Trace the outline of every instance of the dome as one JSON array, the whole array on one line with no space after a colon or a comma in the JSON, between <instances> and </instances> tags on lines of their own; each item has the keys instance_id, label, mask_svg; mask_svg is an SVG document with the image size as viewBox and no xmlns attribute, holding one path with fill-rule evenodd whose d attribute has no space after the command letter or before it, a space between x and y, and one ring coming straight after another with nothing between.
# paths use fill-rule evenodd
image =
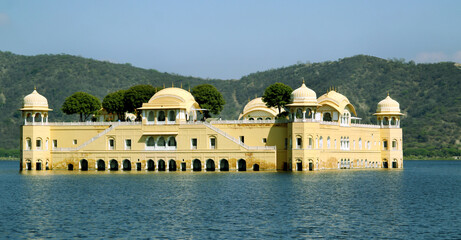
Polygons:
<instances>
[{"instance_id":1,"label":"dome","mask_svg":"<svg viewBox=\"0 0 461 240\"><path fill-rule=\"evenodd\" d=\"M185 109L190 112L191 108L199 109L199 106L195 99L191 93L183 89L179 88L172 87L170 88L166 88L159 91L153 95L147 103L143 103L142 107L138 109Z\"/></svg>"},{"instance_id":2,"label":"dome","mask_svg":"<svg viewBox=\"0 0 461 240\"><path fill-rule=\"evenodd\" d=\"M394 114L398 115L402 115L400 112L400 106L398 102L393 99L388 95L387 97L378 103L377 108L376 115Z\"/></svg>"},{"instance_id":3,"label":"dome","mask_svg":"<svg viewBox=\"0 0 461 240\"><path fill-rule=\"evenodd\" d=\"M271 108L267 107L265 103L263 102L261 97L252 100L248 102L245 106L243 110L243 112L240 116L239 119L243 117L244 118L250 115L254 117L274 117L278 114L278 110L277 109L273 107Z\"/></svg>"},{"instance_id":4,"label":"dome","mask_svg":"<svg viewBox=\"0 0 461 240\"><path fill-rule=\"evenodd\" d=\"M36 89L34 89L34 91L30 94L24 97L23 104L24 102L23 107L21 110L42 110L48 111L52 110L48 108L48 103L47 99L36 91Z\"/></svg>"},{"instance_id":5,"label":"dome","mask_svg":"<svg viewBox=\"0 0 461 240\"><path fill-rule=\"evenodd\" d=\"M327 105L336 109L341 115L347 106L351 112L356 116L356 112L354 107L350 102L347 97L333 90L331 90L318 98L318 103L323 106L323 105Z\"/></svg>"},{"instance_id":6,"label":"dome","mask_svg":"<svg viewBox=\"0 0 461 240\"><path fill-rule=\"evenodd\" d=\"M170 88L166 88L159 91L155 94L153 95L149 101L149 103L153 102L154 100L163 96L175 96L181 98L185 101L195 101L195 99L191 93L183 89L179 88L172 87Z\"/></svg>"},{"instance_id":7,"label":"dome","mask_svg":"<svg viewBox=\"0 0 461 240\"><path fill-rule=\"evenodd\" d=\"M307 88L303 80L303 84L298 88L292 92L293 101L292 103L287 105L288 106L317 106L317 97L315 92L311 89Z\"/></svg>"}]
</instances>

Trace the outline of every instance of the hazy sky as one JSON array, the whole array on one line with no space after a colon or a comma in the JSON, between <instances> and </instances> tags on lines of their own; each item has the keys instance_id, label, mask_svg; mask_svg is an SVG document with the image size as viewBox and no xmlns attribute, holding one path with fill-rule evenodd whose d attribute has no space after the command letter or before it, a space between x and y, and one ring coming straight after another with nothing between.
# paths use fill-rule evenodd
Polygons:
<instances>
[{"instance_id":1,"label":"hazy sky","mask_svg":"<svg viewBox=\"0 0 461 240\"><path fill-rule=\"evenodd\" d=\"M385 58L403 58L420 62L454 61L461 62L461 1L445 1L441 0L427 1L368 1L283 0L201 1L196 0L174 1L58 0L23 1L19 0L0 0L0 50L27 55L63 53L119 63L128 63L144 68L152 68L160 71L207 78L236 79L253 72L295 64L299 61L319 62L364 54Z\"/></svg>"}]
</instances>

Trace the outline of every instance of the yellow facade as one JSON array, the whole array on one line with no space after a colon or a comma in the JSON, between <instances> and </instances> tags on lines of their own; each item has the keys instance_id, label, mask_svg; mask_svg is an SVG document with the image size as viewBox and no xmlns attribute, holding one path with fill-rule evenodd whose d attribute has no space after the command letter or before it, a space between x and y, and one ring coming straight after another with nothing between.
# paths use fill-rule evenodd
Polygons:
<instances>
[{"instance_id":1,"label":"yellow facade","mask_svg":"<svg viewBox=\"0 0 461 240\"><path fill-rule=\"evenodd\" d=\"M142 113L142 122L108 122L60 123L48 121L48 101L36 91L25 97L22 110L24 120L21 130L21 170L67 169L72 170L143 170L171 171L192 170L220 171L237 170L241 171L276 170L302 171L332 169L367 168L402 168L402 131L399 124L401 115L398 103L389 96L378 104L377 115L380 125L370 125L358 124L354 108L346 97L332 90L317 99L315 92L303 85L293 92L293 102L288 106L289 115L288 119L274 120L278 110L264 106L260 98L250 101L244 109L238 120L200 121L201 109L189 92L179 88L167 88L158 92L139 109Z\"/></svg>"}]
</instances>

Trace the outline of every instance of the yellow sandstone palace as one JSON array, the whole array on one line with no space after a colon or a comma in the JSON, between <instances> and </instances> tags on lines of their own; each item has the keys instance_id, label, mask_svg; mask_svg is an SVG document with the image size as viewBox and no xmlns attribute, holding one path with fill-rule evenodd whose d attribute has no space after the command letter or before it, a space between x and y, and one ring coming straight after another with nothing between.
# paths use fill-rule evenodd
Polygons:
<instances>
[{"instance_id":1,"label":"yellow sandstone palace","mask_svg":"<svg viewBox=\"0 0 461 240\"><path fill-rule=\"evenodd\" d=\"M335 91L330 91L317 98L316 93L304 84L292 92L293 102L287 106L289 110L288 119L276 120L277 110L266 107L260 98L253 99L244 108L238 120L199 121L200 108L191 93L180 88L167 88L158 92L139 109L142 113L142 122L48 122L49 107L47 99L35 90L24 98L24 104L22 109L23 123L21 127L21 170L67 169L72 170L137 170L178 171L182 170L205 171L223 171L234 170L243 171L274 170L305 171L329 169L372 168L402 168L402 130L400 126L401 113L398 102L388 96L378 104L376 114L379 125L360 124L354 107L345 96Z\"/></svg>"}]
</instances>

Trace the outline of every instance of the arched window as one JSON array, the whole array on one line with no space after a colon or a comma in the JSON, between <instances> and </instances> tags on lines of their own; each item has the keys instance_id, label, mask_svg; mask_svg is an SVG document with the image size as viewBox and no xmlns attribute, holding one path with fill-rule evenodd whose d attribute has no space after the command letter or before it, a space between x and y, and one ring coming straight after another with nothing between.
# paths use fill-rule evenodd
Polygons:
<instances>
[{"instance_id":1,"label":"arched window","mask_svg":"<svg viewBox=\"0 0 461 240\"><path fill-rule=\"evenodd\" d=\"M263 118L262 117L258 117L257 120L263 120Z\"/></svg>"},{"instance_id":2,"label":"arched window","mask_svg":"<svg viewBox=\"0 0 461 240\"><path fill-rule=\"evenodd\" d=\"M168 112L168 121L175 121L176 119L175 111L171 110Z\"/></svg>"},{"instance_id":3,"label":"arched window","mask_svg":"<svg viewBox=\"0 0 461 240\"><path fill-rule=\"evenodd\" d=\"M391 125L395 126L396 124L396 119L397 118L393 117L391 119Z\"/></svg>"},{"instance_id":4,"label":"arched window","mask_svg":"<svg viewBox=\"0 0 461 240\"><path fill-rule=\"evenodd\" d=\"M388 144L387 140L383 140L383 150L388 150Z\"/></svg>"},{"instance_id":5,"label":"arched window","mask_svg":"<svg viewBox=\"0 0 461 240\"><path fill-rule=\"evenodd\" d=\"M147 147L154 147L155 145L155 141L153 137L148 137L146 143Z\"/></svg>"},{"instance_id":6,"label":"arched window","mask_svg":"<svg viewBox=\"0 0 461 240\"><path fill-rule=\"evenodd\" d=\"M42 120L42 115L40 113L36 113L35 116L34 120L35 118L35 122L41 122Z\"/></svg>"},{"instance_id":7,"label":"arched window","mask_svg":"<svg viewBox=\"0 0 461 240\"><path fill-rule=\"evenodd\" d=\"M296 118L298 119L302 119L303 118L303 114L302 109L298 108L296 112Z\"/></svg>"},{"instance_id":8,"label":"arched window","mask_svg":"<svg viewBox=\"0 0 461 240\"><path fill-rule=\"evenodd\" d=\"M168 142L168 146L171 147L176 147L176 141L174 136L170 136L172 137L169 137Z\"/></svg>"},{"instance_id":9,"label":"arched window","mask_svg":"<svg viewBox=\"0 0 461 240\"><path fill-rule=\"evenodd\" d=\"M26 120L26 122L32 122L33 121L32 114L31 113L27 113Z\"/></svg>"},{"instance_id":10,"label":"arched window","mask_svg":"<svg viewBox=\"0 0 461 240\"><path fill-rule=\"evenodd\" d=\"M165 141L164 137L160 137L157 142L157 146L161 147L165 147Z\"/></svg>"},{"instance_id":11,"label":"arched window","mask_svg":"<svg viewBox=\"0 0 461 240\"><path fill-rule=\"evenodd\" d=\"M251 117L248 119L252 121L255 119Z\"/></svg>"},{"instance_id":12,"label":"arched window","mask_svg":"<svg viewBox=\"0 0 461 240\"><path fill-rule=\"evenodd\" d=\"M163 111L159 111L158 113L158 117L157 121L161 121L161 122L165 121L165 112Z\"/></svg>"},{"instance_id":13,"label":"arched window","mask_svg":"<svg viewBox=\"0 0 461 240\"><path fill-rule=\"evenodd\" d=\"M296 141L296 147L297 149L301 149L302 147L302 138L299 136L297 136Z\"/></svg>"},{"instance_id":14,"label":"arched window","mask_svg":"<svg viewBox=\"0 0 461 240\"><path fill-rule=\"evenodd\" d=\"M306 119L311 117L312 112L311 109L307 109L305 113L305 117Z\"/></svg>"},{"instance_id":15,"label":"arched window","mask_svg":"<svg viewBox=\"0 0 461 240\"><path fill-rule=\"evenodd\" d=\"M26 150L31 150L32 146L31 139L30 138L26 138Z\"/></svg>"},{"instance_id":16,"label":"arched window","mask_svg":"<svg viewBox=\"0 0 461 240\"><path fill-rule=\"evenodd\" d=\"M328 112L327 112L323 114L323 121L332 121L332 118L330 113Z\"/></svg>"},{"instance_id":17,"label":"arched window","mask_svg":"<svg viewBox=\"0 0 461 240\"><path fill-rule=\"evenodd\" d=\"M362 150L362 140L363 139L359 138L359 149Z\"/></svg>"},{"instance_id":18,"label":"arched window","mask_svg":"<svg viewBox=\"0 0 461 240\"><path fill-rule=\"evenodd\" d=\"M271 120L271 118L270 117L266 117L265 120Z\"/></svg>"},{"instance_id":19,"label":"arched window","mask_svg":"<svg viewBox=\"0 0 461 240\"><path fill-rule=\"evenodd\" d=\"M37 150L41 150L42 148L42 139L41 138L37 138L36 141L36 148Z\"/></svg>"},{"instance_id":20,"label":"arched window","mask_svg":"<svg viewBox=\"0 0 461 240\"><path fill-rule=\"evenodd\" d=\"M383 125L389 125L389 122L388 117L384 117L383 121Z\"/></svg>"},{"instance_id":21,"label":"arched window","mask_svg":"<svg viewBox=\"0 0 461 240\"><path fill-rule=\"evenodd\" d=\"M327 140L327 148L329 149L331 147L330 138L328 135Z\"/></svg>"},{"instance_id":22,"label":"arched window","mask_svg":"<svg viewBox=\"0 0 461 240\"><path fill-rule=\"evenodd\" d=\"M367 141L367 149L370 150L371 149L371 145L370 141Z\"/></svg>"},{"instance_id":23,"label":"arched window","mask_svg":"<svg viewBox=\"0 0 461 240\"><path fill-rule=\"evenodd\" d=\"M313 147L313 140L310 136L308 140L309 146L308 145L309 149L312 149Z\"/></svg>"},{"instance_id":24,"label":"arched window","mask_svg":"<svg viewBox=\"0 0 461 240\"><path fill-rule=\"evenodd\" d=\"M397 140L395 139L393 140L392 141L392 150L397 150L398 148Z\"/></svg>"},{"instance_id":25,"label":"arched window","mask_svg":"<svg viewBox=\"0 0 461 240\"><path fill-rule=\"evenodd\" d=\"M319 141L319 148L322 149L323 147L323 138L324 137L320 136Z\"/></svg>"},{"instance_id":26,"label":"arched window","mask_svg":"<svg viewBox=\"0 0 461 240\"><path fill-rule=\"evenodd\" d=\"M152 122L156 121L155 120L155 116L153 111L149 111L147 121Z\"/></svg>"}]
</instances>

